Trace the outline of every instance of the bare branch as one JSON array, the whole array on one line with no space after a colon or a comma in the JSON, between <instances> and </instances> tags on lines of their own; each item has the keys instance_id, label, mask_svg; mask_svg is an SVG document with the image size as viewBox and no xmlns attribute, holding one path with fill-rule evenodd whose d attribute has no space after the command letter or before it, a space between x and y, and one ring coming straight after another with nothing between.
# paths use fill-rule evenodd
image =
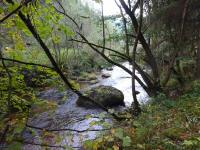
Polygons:
<instances>
[{"instance_id":1,"label":"bare branch","mask_svg":"<svg viewBox=\"0 0 200 150\"><path fill-rule=\"evenodd\" d=\"M143 47L147 57L147 62L150 66L153 73L155 86L156 86L160 87L159 83L160 81L158 69L157 63L151 50L147 42L144 37L143 33L140 31L138 39ZM135 32L137 33L139 27L137 19L134 13L134 12L131 11L126 4L124 0L119 0L126 13L128 14L132 22Z\"/></svg>"},{"instance_id":2,"label":"bare branch","mask_svg":"<svg viewBox=\"0 0 200 150\"><path fill-rule=\"evenodd\" d=\"M131 10L133 14L135 12L139 5L140 1L141 0L137 0L137 1L134 6L132 10Z\"/></svg>"},{"instance_id":3,"label":"bare branch","mask_svg":"<svg viewBox=\"0 0 200 150\"><path fill-rule=\"evenodd\" d=\"M15 14L25 5L26 5L32 1L33 0L25 0L24 3L23 3L20 5L14 10L7 15L3 18L0 20L0 23L2 23L14 14Z\"/></svg>"},{"instance_id":4,"label":"bare branch","mask_svg":"<svg viewBox=\"0 0 200 150\"><path fill-rule=\"evenodd\" d=\"M142 26L143 14L143 0L140 0L140 16L139 25L137 33L137 37L136 37L133 49L132 62L132 71L133 69L132 74L132 87L133 101L134 99L133 103L133 107L134 115L138 115L141 111L141 109L139 105L139 103L137 99L136 93L135 80L134 75L135 77L135 70L136 66L135 68L136 52L138 44L139 36L139 35L141 31Z\"/></svg>"},{"instance_id":5,"label":"bare branch","mask_svg":"<svg viewBox=\"0 0 200 150\"><path fill-rule=\"evenodd\" d=\"M104 14L103 10L104 12L103 4L103 0L101 3L101 7L102 11L101 9L102 13L102 22L103 32L102 30L103 36L103 45L102 54L103 52L104 54L106 41L105 36L105 23Z\"/></svg>"},{"instance_id":6,"label":"bare branch","mask_svg":"<svg viewBox=\"0 0 200 150\"><path fill-rule=\"evenodd\" d=\"M124 15L121 7L117 2L116 0L115 1L115 2L120 10L121 15L123 19L123 22L125 34L125 39L126 47L125 45L126 49L126 55L129 56L129 50L130 52L129 47L129 39L127 27L127 21ZM129 2L129 9L131 7L130 0Z\"/></svg>"},{"instance_id":7,"label":"bare branch","mask_svg":"<svg viewBox=\"0 0 200 150\"><path fill-rule=\"evenodd\" d=\"M44 147L57 148L67 149L66 148L65 146L57 145L51 145L43 143L37 143L26 141L16 141L18 142L22 142L20 143L34 145Z\"/></svg>"},{"instance_id":8,"label":"bare branch","mask_svg":"<svg viewBox=\"0 0 200 150\"><path fill-rule=\"evenodd\" d=\"M110 48L104 47L106 50L116 53L121 56L125 58L127 59L125 60L129 60L130 58L124 54L116 50ZM102 47L104 46L102 46L89 42L87 43L87 42L74 39L71 39L71 41L73 41L87 44L90 43L92 45L99 48L104 48Z\"/></svg>"},{"instance_id":9,"label":"bare branch","mask_svg":"<svg viewBox=\"0 0 200 150\"><path fill-rule=\"evenodd\" d=\"M26 127L35 129L40 130L52 132L63 131L68 131L80 133L86 132L90 132L103 131L111 130L112 128L98 129L93 129L79 130L67 128L53 129L49 129L37 127L36 126L26 125Z\"/></svg>"},{"instance_id":10,"label":"bare branch","mask_svg":"<svg viewBox=\"0 0 200 150\"><path fill-rule=\"evenodd\" d=\"M63 10L61 11L59 10L55 7L54 7L57 12L65 16L71 20L76 26L80 31L81 26L80 28L78 24L75 20L76 19L74 19L70 16L69 16L64 8L59 0L57 0L57 2L61 8Z\"/></svg>"},{"instance_id":11,"label":"bare branch","mask_svg":"<svg viewBox=\"0 0 200 150\"><path fill-rule=\"evenodd\" d=\"M8 76L8 95L7 99L8 105L8 111L10 112L12 108L11 100L12 88L12 76L10 72L3 59L2 60L2 64L4 69L5 69ZM0 57L4 57L3 56L1 49L0 50Z\"/></svg>"},{"instance_id":12,"label":"bare branch","mask_svg":"<svg viewBox=\"0 0 200 150\"><path fill-rule=\"evenodd\" d=\"M146 84L150 87L151 87L153 86L151 81L153 80L148 74L144 72L140 66L135 62L135 66L136 70L140 73ZM132 59L128 56L118 51L114 50L110 48L105 47L106 50L113 52L116 54L117 54L118 57L123 58L123 59L128 61L128 62L132 63ZM87 44L89 44L96 47L97 48L102 48L102 46L94 44L95 43L90 43L89 41L85 42L87 41L83 41L72 39L70 40L74 41L79 42ZM150 96L150 92L148 90L144 90L149 94ZM103 55L102 57L104 58ZM129 73L131 76L130 72ZM99 53L98 51L97 53Z\"/></svg>"},{"instance_id":13,"label":"bare branch","mask_svg":"<svg viewBox=\"0 0 200 150\"><path fill-rule=\"evenodd\" d=\"M82 34L78 33L81 37L93 50L99 54L106 60L110 63L117 66L121 68L125 71L131 75L132 75L132 74L131 70L130 70L124 66L120 64L115 62L109 58L104 54L102 53L91 44L88 42L88 41ZM135 78L138 82L143 88L148 94L149 92L149 91L146 85L135 75Z\"/></svg>"},{"instance_id":14,"label":"bare branch","mask_svg":"<svg viewBox=\"0 0 200 150\"><path fill-rule=\"evenodd\" d=\"M13 62L27 65L38 66L46 68L53 70L55 69L52 67L50 67L45 65L33 63L20 61L18 60L7 58L0 58L1 60Z\"/></svg>"}]
</instances>

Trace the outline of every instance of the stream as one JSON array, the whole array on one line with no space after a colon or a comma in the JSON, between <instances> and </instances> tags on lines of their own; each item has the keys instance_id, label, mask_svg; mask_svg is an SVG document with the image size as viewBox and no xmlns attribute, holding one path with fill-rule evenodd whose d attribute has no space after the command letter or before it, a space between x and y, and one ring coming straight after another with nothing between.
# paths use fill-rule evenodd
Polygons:
<instances>
[{"instance_id":1,"label":"stream","mask_svg":"<svg viewBox=\"0 0 200 150\"><path fill-rule=\"evenodd\" d=\"M66 102L58 106L58 108L54 111L49 111L42 113L30 118L28 122L29 125L39 128L43 128L51 130L60 130L58 131L52 131L47 133L39 129L27 129L24 133L24 138L27 144L24 145L23 150L42 150L46 148L39 145L42 143L49 143L46 145L51 145L50 150L60 150L64 149L58 146L66 146L66 150L71 148L76 149L83 149L83 142L87 140L97 139L98 135L104 133L108 128L102 126L94 123L96 121L101 121L106 122L111 125L113 121L111 118L102 118L98 116L104 111L98 108L92 109L88 109L76 106L77 95L70 91L67 91L62 93L55 89L50 89L40 93L40 98L48 100L57 100L67 98ZM102 70L102 74L108 74L112 75L108 78L103 78L99 76L99 80L98 84L88 85L88 89L99 85L106 85L115 87L123 92L124 96L125 106L129 107L133 101L132 97L131 82L131 76L120 68L115 66L110 71L105 69ZM138 99L141 104L145 104L149 99L147 94L136 81L136 90L140 92L137 96ZM124 107L121 106L114 108L117 112L125 108ZM123 63L123 65L129 68L132 66L127 62ZM137 72L135 73L141 78ZM28 143L36 143L34 145Z\"/></svg>"}]
</instances>

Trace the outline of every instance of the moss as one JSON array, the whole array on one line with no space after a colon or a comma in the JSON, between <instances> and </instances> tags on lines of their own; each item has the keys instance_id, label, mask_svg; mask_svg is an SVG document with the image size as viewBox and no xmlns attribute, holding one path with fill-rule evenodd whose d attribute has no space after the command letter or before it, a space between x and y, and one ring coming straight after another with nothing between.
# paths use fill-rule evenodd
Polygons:
<instances>
[{"instance_id":1,"label":"moss","mask_svg":"<svg viewBox=\"0 0 200 150\"><path fill-rule=\"evenodd\" d=\"M176 79L172 78L168 81L168 82L166 86L171 88L175 88L179 86L179 83Z\"/></svg>"},{"instance_id":2,"label":"moss","mask_svg":"<svg viewBox=\"0 0 200 150\"><path fill-rule=\"evenodd\" d=\"M134 143L126 149L146 150L159 149L165 150L163 149L170 150L199 150L200 146L200 137L199 133L200 129L200 85L200 81L196 81L191 83L192 90L185 92L185 94L174 101L167 97L161 96L157 98L147 105L144 106L142 114L137 118L132 119L132 121L124 121L121 127L123 130L125 135L131 136L131 143ZM110 131L108 136L114 137ZM106 145L106 141L102 143L102 146ZM112 143L117 143L117 140Z\"/></svg>"},{"instance_id":3,"label":"moss","mask_svg":"<svg viewBox=\"0 0 200 150\"><path fill-rule=\"evenodd\" d=\"M92 89L87 90L84 94L86 95L95 101L105 106L106 107L111 107L121 105L125 106L124 105L124 98L123 93L119 90L115 88L108 86L99 86ZM77 101L77 105L80 106L91 108L92 107L97 107L97 106L90 102L86 100L79 98Z\"/></svg>"},{"instance_id":4,"label":"moss","mask_svg":"<svg viewBox=\"0 0 200 150\"><path fill-rule=\"evenodd\" d=\"M173 140L177 140L180 139L181 135L184 133L185 133L186 130L182 128L176 127L170 127L170 128L163 130L162 135L169 138Z\"/></svg>"},{"instance_id":5,"label":"moss","mask_svg":"<svg viewBox=\"0 0 200 150\"><path fill-rule=\"evenodd\" d=\"M79 81L87 81L96 80L97 79L97 75L95 73L91 73L83 72L83 74L82 72L78 78Z\"/></svg>"},{"instance_id":6,"label":"moss","mask_svg":"<svg viewBox=\"0 0 200 150\"><path fill-rule=\"evenodd\" d=\"M92 80L91 79L90 84L95 84L99 82L98 80Z\"/></svg>"}]
</instances>

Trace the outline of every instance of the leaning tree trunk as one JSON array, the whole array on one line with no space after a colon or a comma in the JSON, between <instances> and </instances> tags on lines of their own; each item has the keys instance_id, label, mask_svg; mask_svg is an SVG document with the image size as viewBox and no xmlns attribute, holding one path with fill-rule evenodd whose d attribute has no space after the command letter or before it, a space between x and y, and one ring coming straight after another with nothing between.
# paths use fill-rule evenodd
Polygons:
<instances>
[{"instance_id":1,"label":"leaning tree trunk","mask_svg":"<svg viewBox=\"0 0 200 150\"><path fill-rule=\"evenodd\" d=\"M157 63L155 58L148 43L145 38L143 33L140 31L138 35L138 40L142 46L145 52L146 56L146 62L150 67L152 71L153 77L153 82L151 86L148 86L148 88L151 92L151 95L156 95L159 90L160 92L161 88L160 83L160 78ZM136 14L135 11L137 8L139 4L140 0L137 1L134 8L131 10L127 5L124 0L119 0L121 4L121 5L127 14L130 18L133 26L136 33L138 32L139 24L135 14Z\"/></svg>"}]
</instances>

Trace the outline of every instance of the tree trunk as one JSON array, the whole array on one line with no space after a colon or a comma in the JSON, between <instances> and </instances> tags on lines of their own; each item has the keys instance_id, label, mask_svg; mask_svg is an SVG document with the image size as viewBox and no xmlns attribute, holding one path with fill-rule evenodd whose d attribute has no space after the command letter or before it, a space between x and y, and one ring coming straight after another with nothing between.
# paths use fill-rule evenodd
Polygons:
<instances>
[{"instance_id":1,"label":"tree trunk","mask_svg":"<svg viewBox=\"0 0 200 150\"><path fill-rule=\"evenodd\" d=\"M156 93L156 89L161 90L159 74L158 69L157 63L155 58L154 57L154 56L147 42L144 37L143 33L140 31L138 36L138 40L139 40L145 52L147 59L147 63L150 67L152 71L153 75L153 87L147 87L152 89L150 89L155 95ZM124 0L119 0L126 13L128 14L131 20L133 26L136 33L138 32L139 24L135 15L135 12L130 9L129 9ZM135 7L137 4L136 2L136 4Z\"/></svg>"},{"instance_id":2,"label":"tree trunk","mask_svg":"<svg viewBox=\"0 0 200 150\"><path fill-rule=\"evenodd\" d=\"M200 79L200 41L198 41L197 46L197 52L196 56L197 54L196 59L196 64L197 68L196 69L196 78L199 79Z\"/></svg>"},{"instance_id":3,"label":"tree trunk","mask_svg":"<svg viewBox=\"0 0 200 150\"><path fill-rule=\"evenodd\" d=\"M143 18L143 0L140 0L140 16L139 25L136 38L135 41L133 50L132 63L132 87L133 103L133 114L137 116L138 115L141 113L141 109L139 103L137 99L135 85L135 67L136 53L138 42L139 35L141 31Z\"/></svg>"}]
</instances>

